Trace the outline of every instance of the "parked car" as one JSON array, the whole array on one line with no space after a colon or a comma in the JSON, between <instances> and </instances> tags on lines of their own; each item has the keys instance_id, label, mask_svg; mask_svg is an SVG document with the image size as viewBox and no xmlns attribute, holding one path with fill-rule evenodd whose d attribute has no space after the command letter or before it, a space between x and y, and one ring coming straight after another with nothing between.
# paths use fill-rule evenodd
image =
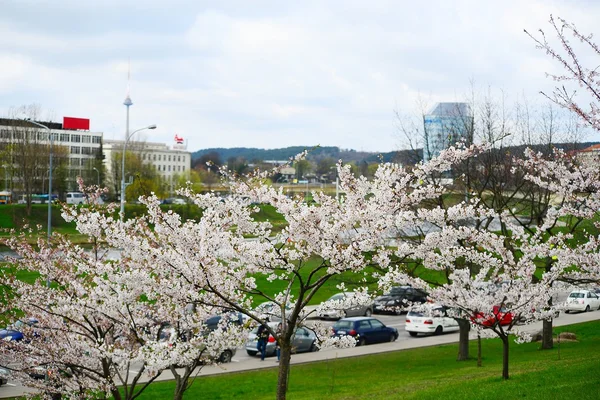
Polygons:
<instances>
[{"instance_id":1,"label":"parked car","mask_svg":"<svg viewBox=\"0 0 600 400\"><path fill-rule=\"evenodd\" d=\"M505 326L509 326L513 321L514 317L513 313L509 312L504 308L499 306L493 306L491 314L477 313L471 317L471 321L476 321L482 325L487 327L491 327L496 325Z\"/></svg>"},{"instance_id":2,"label":"parked car","mask_svg":"<svg viewBox=\"0 0 600 400\"><path fill-rule=\"evenodd\" d=\"M411 336L416 337L419 333L428 334L441 334L445 332L451 332L459 330L458 322L453 318L448 316L446 307L439 305L433 305L422 310L413 310L409 311L406 317L406 322L405 329L409 334Z\"/></svg>"},{"instance_id":3,"label":"parked car","mask_svg":"<svg viewBox=\"0 0 600 400\"><path fill-rule=\"evenodd\" d=\"M237 312L231 312L226 314L213 316L207 319L206 322L207 329L211 331L217 329L218 325L223 317L226 316L229 318L228 322L232 324L243 325L248 317L241 313Z\"/></svg>"},{"instance_id":4,"label":"parked car","mask_svg":"<svg viewBox=\"0 0 600 400\"><path fill-rule=\"evenodd\" d=\"M34 318L27 318L29 319L18 320L16 321L6 328L0 330L0 340L11 341L20 341L25 339L23 332L22 332L24 328L29 327L34 327L38 324L38 320ZM33 334L34 338L39 336L34 330Z\"/></svg>"},{"instance_id":5,"label":"parked car","mask_svg":"<svg viewBox=\"0 0 600 400\"><path fill-rule=\"evenodd\" d=\"M333 336L339 337L348 335L353 337L357 340L357 345L363 345L375 343L395 341L398 337L398 332L396 328L385 326L382 322L377 319L369 317L353 317L349 318L343 318L336 322L333 327Z\"/></svg>"},{"instance_id":6,"label":"parked car","mask_svg":"<svg viewBox=\"0 0 600 400\"><path fill-rule=\"evenodd\" d=\"M412 303L426 303L428 294L420 289L413 288L410 286L399 286L397 287L392 287L389 293L385 294L374 299L373 312L376 313L399 313Z\"/></svg>"},{"instance_id":7,"label":"parked car","mask_svg":"<svg viewBox=\"0 0 600 400\"><path fill-rule=\"evenodd\" d=\"M23 333L15 329L9 328L4 329L0 330L0 340L11 341L20 341L24 339L24 337Z\"/></svg>"},{"instance_id":8,"label":"parked car","mask_svg":"<svg viewBox=\"0 0 600 400\"><path fill-rule=\"evenodd\" d=\"M268 301L260 304L253 310L256 315L263 319L267 319L271 321L281 321L281 310L279 305L274 302ZM286 312L291 312L293 305L288 303L285 308Z\"/></svg>"},{"instance_id":9,"label":"parked car","mask_svg":"<svg viewBox=\"0 0 600 400\"><path fill-rule=\"evenodd\" d=\"M571 311L582 311L587 312L594 309L600 309L600 298L595 292L588 290L579 289L571 292L569 295L565 304L565 313L569 313Z\"/></svg>"},{"instance_id":10,"label":"parked car","mask_svg":"<svg viewBox=\"0 0 600 400\"><path fill-rule=\"evenodd\" d=\"M3 368L0 368L0 386L4 385L8 383L9 371Z\"/></svg>"},{"instance_id":11,"label":"parked car","mask_svg":"<svg viewBox=\"0 0 600 400\"><path fill-rule=\"evenodd\" d=\"M296 353L307 352L313 352L318 350L316 343L316 336L313 331L304 327L298 327L294 333L292 341L292 352ZM255 356L258 354L257 341L257 336L258 326L249 333L249 335L246 344L246 350L248 355ZM269 335L266 348L266 356L272 356L276 354L276 343L275 338L271 335ZM268 325L275 332L279 323L279 322L269 322Z\"/></svg>"},{"instance_id":12,"label":"parked car","mask_svg":"<svg viewBox=\"0 0 600 400\"><path fill-rule=\"evenodd\" d=\"M370 305L354 306L356 307L346 308L342 310L338 309L330 309L321 311L318 316L324 319L336 319L354 316L365 316L370 317L373 311L373 304L368 304ZM339 301L343 300L347 296L352 296L352 293L346 292L341 292L343 293L338 293L330 297L327 301Z\"/></svg>"},{"instance_id":13,"label":"parked car","mask_svg":"<svg viewBox=\"0 0 600 400\"><path fill-rule=\"evenodd\" d=\"M184 333L180 334L179 339L177 330L169 324L162 324L161 328L158 335L159 337L158 342L166 346L172 347L179 341L185 342L185 341L189 340L189 336ZM222 351L219 357L215 361L222 363L226 363L231 362L233 357L236 353L236 348L230 348Z\"/></svg>"}]
</instances>

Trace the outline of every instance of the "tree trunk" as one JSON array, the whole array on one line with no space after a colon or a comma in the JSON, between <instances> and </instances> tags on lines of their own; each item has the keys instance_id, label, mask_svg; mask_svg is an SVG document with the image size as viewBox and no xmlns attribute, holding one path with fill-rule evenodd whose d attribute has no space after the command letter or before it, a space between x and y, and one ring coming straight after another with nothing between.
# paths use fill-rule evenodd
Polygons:
<instances>
[{"instance_id":1,"label":"tree trunk","mask_svg":"<svg viewBox=\"0 0 600 400\"><path fill-rule=\"evenodd\" d=\"M502 377L505 381L509 379L509 336L505 335L500 337L503 343L503 362Z\"/></svg>"},{"instance_id":2,"label":"tree trunk","mask_svg":"<svg viewBox=\"0 0 600 400\"><path fill-rule=\"evenodd\" d=\"M552 349L553 347L553 319L548 319L550 320L543 320L542 341L542 349Z\"/></svg>"},{"instance_id":3,"label":"tree trunk","mask_svg":"<svg viewBox=\"0 0 600 400\"><path fill-rule=\"evenodd\" d=\"M277 390L277 400L285 400L288 388L289 382L289 376L291 357L291 346L288 338L285 342L280 344L280 356L278 377Z\"/></svg>"},{"instance_id":4,"label":"tree trunk","mask_svg":"<svg viewBox=\"0 0 600 400\"><path fill-rule=\"evenodd\" d=\"M192 372L195 367L195 362L194 364L194 368L187 366L184 369L184 373L180 375L173 364L170 369L175 379L176 386L173 395L173 400L182 400L184 394L188 387L188 379Z\"/></svg>"},{"instance_id":5,"label":"tree trunk","mask_svg":"<svg viewBox=\"0 0 600 400\"><path fill-rule=\"evenodd\" d=\"M466 361L469 357L469 338L470 324L468 320L464 319L457 319L459 327L459 347L458 352L457 361Z\"/></svg>"},{"instance_id":6,"label":"tree trunk","mask_svg":"<svg viewBox=\"0 0 600 400\"><path fill-rule=\"evenodd\" d=\"M120 400L122 399L120 391L116 387L113 389L111 389L111 393L114 399L116 400Z\"/></svg>"},{"instance_id":7,"label":"tree trunk","mask_svg":"<svg viewBox=\"0 0 600 400\"><path fill-rule=\"evenodd\" d=\"M481 337L482 336L478 335L478 347L477 362L477 366L480 367L482 366L482 348Z\"/></svg>"}]
</instances>

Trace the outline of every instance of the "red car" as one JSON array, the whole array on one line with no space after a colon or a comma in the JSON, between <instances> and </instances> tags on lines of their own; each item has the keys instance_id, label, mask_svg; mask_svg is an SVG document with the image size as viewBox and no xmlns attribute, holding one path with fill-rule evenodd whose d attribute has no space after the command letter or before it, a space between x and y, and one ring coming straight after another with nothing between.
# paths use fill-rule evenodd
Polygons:
<instances>
[{"instance_id":1,"label":"red car","mask_svg":"<svg viewBox=\"0 0 600 400\"><path fill-rule=\"evenodd\" d=\"M470 319L474 322L476 322L484 326L489 327L495 326L497 324L504 326L510 325L513 321L513 314L498 306L494 306L492 313L488 315L484 315L483 313L477 313Z\"/></svg>"}]
</instances>

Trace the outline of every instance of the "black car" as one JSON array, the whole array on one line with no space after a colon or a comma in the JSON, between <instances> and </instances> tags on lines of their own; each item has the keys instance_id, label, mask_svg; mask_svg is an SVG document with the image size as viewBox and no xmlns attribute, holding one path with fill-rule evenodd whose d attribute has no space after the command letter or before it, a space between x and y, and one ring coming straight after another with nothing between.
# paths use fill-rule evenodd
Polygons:
<instances>
[{"instance_id":1,"label":"black car","mask_svg":"<svg viewBox=\"0 0 600 400\"><path fill-rule=\"evenodd\" d=\"M228 323L231 324L240 325L240 326L244 324L245 319L243 314L238 312L232 312L227 314L221 315L216 315L211 317L206 320L206 324L207 328L211 331L216 330L222 318L225 316L228 318Z\"/></svg>"},{"instance_id":2,"label":"black car","mask_svg":"<svg viewBox=\"0 0 600 400\"><path fill-rule=\"evenodd\" d=\"M410 286L398 286L392 288L389 293L378 297L374 299L373 312L376 313L399 313L405 310L410 305L416 303L426 303L428 294L422 290L414 288Z\"/></svg>"},{"instance_id":3,"label":"black car","mask_svg":"<svg viewBox=\"0 0 600 400\"><path fill-rule=\"evenodd\" d=\"M357 345L363 345L375 343L395 341L398 337L398 332L396 328L386 326L380 321L374 318L366 317L354 317L341 319L334 324L333 329L334 334L332 335L339 337L348 335L353 337L357 340Z\"/></svg>"}]
</instances>

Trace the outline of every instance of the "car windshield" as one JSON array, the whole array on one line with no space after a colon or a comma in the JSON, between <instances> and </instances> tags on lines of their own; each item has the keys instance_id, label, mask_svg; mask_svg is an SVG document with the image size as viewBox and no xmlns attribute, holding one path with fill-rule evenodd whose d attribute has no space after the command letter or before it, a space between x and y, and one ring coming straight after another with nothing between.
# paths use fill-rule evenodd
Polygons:
<instances>
[{"instance_id":1,"label":"car windshield","mask_svg":"<svg viewBox=\"0 0 600 400\"><path fill-rule=\"evenodd\" d=\"M402 287L398 287L396 288L392 288L388 295L397 296L405 295L407 292L407 288Z\"/></svg>"},{"instance_id":2,"label":"car windshield","mask_svg":"<svg viewBox=\"0 0 600 400\"><path fill-rule=\"evenodd\" d=\"M423 312L413 311L409 311L407 315L407 317L423 317L424 315L424 313Z\"/></svg>"},{"instance_id":3,"label":"car windshield","mask_svg":"<svg viewBox=\"0 0 600 400\"><path fill-rule=\"evenodd\" d=\"M585 294L581 292L573 292L568 296L571 298L584 298L585 296Z\"/></svg>"},{"instance_id":4,"label":"car windshield","mask_svg":"<svg viewBox=\"0 0 600 400\"><path fill-rule=\"evenodd\" d=\"M337 294L329 298L330 301L334 301L341 300L344 298L344 294L340 294L342 293L338 294Z\"/></svg>"},{"instance_id":5,"label":"car windshield","mask_svg":"<svg viewBox=\"0 0 600 400\"><path fill-rule=\"evenodd\" d=\"M334 328L337 329L349 329L353 327L353 322L351 321L343 321L343 320L335 323Z\"/></svg>"}]
</instances>

